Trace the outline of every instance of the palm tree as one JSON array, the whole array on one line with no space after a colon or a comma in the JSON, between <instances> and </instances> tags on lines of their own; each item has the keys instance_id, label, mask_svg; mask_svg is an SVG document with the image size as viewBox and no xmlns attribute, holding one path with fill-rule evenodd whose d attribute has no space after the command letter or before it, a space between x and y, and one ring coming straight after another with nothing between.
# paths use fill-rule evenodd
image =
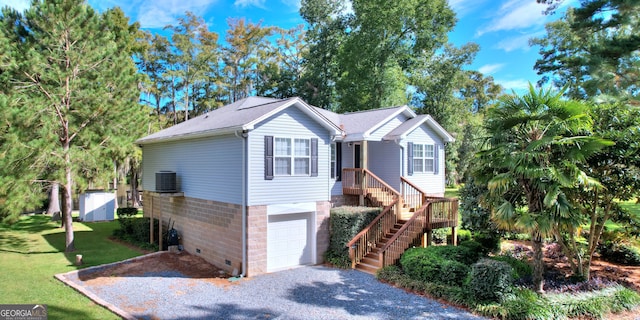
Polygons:
<instances>
[{"instance_id":1,"label":"palm tree","mask_svg":"<svg viewBox=\"0 0 640 320\"><path fill-rule=\"evenodd\" d=\"M581 184L595 184L577 165L606 145L603 140L589 135L592 122L588 114L587 106L579 102L562 99L562 92L556 93L541 90L536 92L531 84L527 93L522 96L512 95L505 96L492 108L488 110L485 125L488 135L486 149L478 153L478 167L475 173L478 180L487 184L488 190L485 203L492 209L492 218L499 227L509 230L527 231L530 235L534 252L534 267L533 280L536 292L543 292L544 280L544 267L542 257L542 247L544 239L558 233L561 226L569 224L579 224L578 214L564 192L565 188L571 188Z\"/></svg>"}]
</instances>

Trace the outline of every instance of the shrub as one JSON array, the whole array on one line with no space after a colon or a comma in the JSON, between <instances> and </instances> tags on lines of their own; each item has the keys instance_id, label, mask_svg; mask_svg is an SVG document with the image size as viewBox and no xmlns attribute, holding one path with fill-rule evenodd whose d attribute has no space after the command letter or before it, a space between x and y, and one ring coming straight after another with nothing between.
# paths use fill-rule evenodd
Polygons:
<instances>
[{"instance_id":1,"label":"shrub","mask_svg":"<svg viewBox=\"0 0 640 320\"><path fill-rule=\"evenodd\" d=\"M470 258L463 256L468 254L468 248L448 246L433 246L426 248L411 248L402 255L400 262L404 272L412 279L427 282L433 282L450 285L461 285L469 270L469 266L462 262Z\"/></svg>"},{"instance_id":2,"label":"shrub","mask_svg":"<svg viewBox=\"0 0 640 320\"><path fill-rule=\"evenodd\" d=\"M122 208L117 208L116 212L118 217L120 218L131 217L137 215L139 211L138 212L138 208L128 207L124 207Z\"/></svg>"},{"instance_id":3,"label":"shrub","mask_svg":"<svg viewBox=\"0 0 640 320\"><path fill-rule=\"evenodd\" d=\"M149 229L150 217L135 217L133 218L123 218L119 219L120 229L114 230L113 235L121 239L146 248L149 248L150 228ZM154 230L158 230L159 224L158 220L154 218ZM158 243L158 233L154 232L154 243Z\"/></svg>"},{"instance_id":4,"label":"shrub","mask_svg":"<svg viewBox=\"0 0 640 320\"><path fill-rule=\"evenodd\" d=\"M470 294L476 301L493 302L501 301L506 294L510 292L513 286L513 269L508 263L489 259L482 259L471 267L471 271L469 275L467 286Z\"/></svg>"},{"instance_id":5,"label":"shrub","mask_svg":"<svg viewBox=\"0 0 640 320\"><path fill-rule=\"evenodd\" d=\"M481 244L484 249L484 253L493 252L499 252L501 243L501 235L496 232L477 232L473 234L473 240Z\"/></svg>"},{"instance_id":6,"label":"shrub","mask_svg":"<svg viewBox=\"0 0 640 320\"><path fill-rule=\"evenodd\" d=\"M518 259L511 256L503 255L495 256L490 258L493 260L500 261L507 263L513 268L513 278L515 279L524 278L532 275L532 268L527 262Z\"/></svg>"},{"instance_id":7,"label":"shrub","mask_svg":"<svg viewBox=\"0 0 640 320\"><path fill-rule=\"evenodd\" d=\"M347 268L352 267L348 253L347 243L354 237L381 213L380 208L360 207L352 207L344 206L331 209L330 214L330 238L329 247L324 256L326 261L340 268Z\"/></svg>"},{"instance_id":8,"label":"shrub","mask_svg":"<svg viewBox=\"0 0 640 320\"><path fill-rule=\"evenodd\" d=\"M609 241L604 244L599 246L598 250L602 259L610 262L633 266L640 266L640 250L630 244L622 242L617 242Z\"/></svg>"},{"instance_id":9,"label":"shrub","mask_svg":"<svg viewBox=\"0 0 640 320\"><path fill-rule=\"evenodd\" d=\"M463 229L459 229L457 233L457 242L460 243L466 241L470 241L472 238L472 234L470 230Z\"/></svg>"}]
</instances>

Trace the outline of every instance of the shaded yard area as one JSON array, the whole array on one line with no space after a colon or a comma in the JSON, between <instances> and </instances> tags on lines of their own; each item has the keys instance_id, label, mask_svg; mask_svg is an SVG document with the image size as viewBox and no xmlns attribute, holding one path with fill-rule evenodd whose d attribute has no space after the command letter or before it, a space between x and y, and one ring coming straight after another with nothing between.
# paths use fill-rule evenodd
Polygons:
<instances>
[{"instance_id":1,"label":"shaded yard area","mask_svg":"<svg viewBox=\"0 0 640 320\"><path fill-rule=\"evenodd\" d=\"M120 318L54 278L54 274L79 269L73 264L76 254L82 254L85 263L82 268L118 261L141 255L140 251L109 240L114 229L119 227L117 222L74 223L76 252L68 254L64 254L64 229L59 227L59 223L51 222L49 216L36 215L32 216L23 216L18 223L10 226L0 224L0 283L2 283L2 293L0 297L0 304L47 304L49 319L118 319Z\"/></svg>"}]
</instances>

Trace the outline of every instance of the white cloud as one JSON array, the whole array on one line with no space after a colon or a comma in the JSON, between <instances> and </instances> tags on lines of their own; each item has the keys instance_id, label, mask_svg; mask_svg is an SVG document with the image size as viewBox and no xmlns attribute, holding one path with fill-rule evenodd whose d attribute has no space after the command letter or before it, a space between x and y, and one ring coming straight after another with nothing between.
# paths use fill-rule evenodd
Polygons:
<instances>
[{"instance_id":1,"label":"white cloud","mask_svg":"<svg viewBox=\"0 0 640 320\"><path fill-rule=\"evenodd\" d=\"M509 0L501 6L495 14L491 22L477 31L477 36L480 36L486 33L499 31L520 30L535 27L542 27L546 22L548 17L543 14L543 12L546 7L531 0Z\"/></svg>"},{"instance_id":2,"label":"white cloud","mask_svg":"<svg viewBox=\"0 0 640 320\"><path fill-rule=\"evenodd\" d=\"M486 0L448 0L449 6L455 11L458 18L460 18L479 8L481 8Z\"/></svg>"},{"instance_id":3,"label":"white cloud","mask_svg":"<svg viewBox=\"0 0 640 320\"><path fill-rule=\"evenodd\" d=\"M502 63L497 63L495 64L489 64L481 66L478 70L481 73L487 75L492 74L497 71L501 69L506 65Z\"/></svg>"},{"instance_id":4,"label":"white cloud","mask_svg":"<svg viewBox=\"0 0 640 320\"><path fill-rule=\"evenodd\" d=\"M505 88L506 92L511 92L512 90L517 92L521 91L526 90L529 88L529 81L525 79L505 80L500 80L496 79L495 82L501 85Z\"/></svg>"},{"instance_id":5,"label":"white cloud","mask_svg":"<svg viewBox=\"0 0 640 320\"><path fill-rule=\"evenodd\" d=\"M6 6L13 8L19 12L23 12L25 10L30 7L30 0L0 0L0 8L2 8Z\"/></svg>"},{"instance_id":6,"label":"white cloud","mask_svg":"<svg viewBox=\"0 0 640 320\"><path fill-rule=\"evenodd\" d=\"M292 10L295 11L299 11L300 7L301 9L301 4L300 0L281 0L281 2Z\"/></svg>"},{"instance_id":7,"label":"white cloud","mask_svg":"<svg viewBox=\"0 0 640 320\"><path fill-rule=\"evenodd\" d=\"M252 6L264 9L265 7L265 0L235 0L234 3L235 6L241 7L243 8Z\"/></svg>"},{"instance_id":8,"label":"white cloud","mask_svg":"<svg viewBox=\"0 0 640 320\"><path fill-rule=\"evenodd\" d=\"M497 43L496 47L505 51L510 52L516 50L520 50L527 51L531 48L529 45L529 40L540 35L540 33L538 32L533 34L527 34L513 37L509 37L502 40Z\"/></svg>"},{"instance_id":9,"label":"white cloud","mask_svg":"<svg viewBox=\"0 0 640 320\"><path fill-rule=\"evenodd\" d=\"M178 17L184 16L185 12L190 11L197 15L202 16L207 9L216 4L217 0L89 0L90 5L100 11L117 6L121 8L133 21L138 21L143 28L162 28L170 24L176 24Z\"/></svg>"}]
</instances>

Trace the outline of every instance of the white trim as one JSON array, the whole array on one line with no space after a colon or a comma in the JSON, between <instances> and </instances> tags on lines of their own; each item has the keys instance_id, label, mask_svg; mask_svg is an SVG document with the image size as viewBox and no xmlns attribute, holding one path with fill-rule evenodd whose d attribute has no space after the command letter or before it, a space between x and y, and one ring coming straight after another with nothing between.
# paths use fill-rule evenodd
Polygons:
<instances>
[{"instance_id":1,"label":"white trim","mask_svg":"<svg viewBox=\"0 0 640 320\"><path fill-rule=\"evenodd\" d=\"M415 112L410 108L406 105L404 105L395 112L373 126L366 131L362 134L362 140L366 140L374 131L381 127L388 122L399 115L399 114L406 113L408 114L409 118L414 118L417 116Z\"/></svg>"},{"instance_id":2,"label":"white trim","mask_svg":"<svg viewBox=\"0 0 640 320\"><path fill-rule=\"evenodd\" d=\"M304 113L318 121L322 126L331 131L333 135L337 136L342 134L342 130L341 130L334 124L325 117L315 110L309 105L299 98L295 98L291 99L282 105L275 109L265 114L242 126L243 130L253 130L257 124L263 121L287 108L293 105L297 104L303 106L299 108Z\"/></svg>"},{"instance_id":3,"label":"white trim","mask_svg":"<svg viewBox=\"0 0 640 320\"><path fill-rule=\"evenodd\" d=\"M274 215L287 214L309 212L316 212L317 207L316 206L316 202L302 202L304 203L299 203L277 204L267 205L267 215Z\"/></svg>"}]
</instances>

